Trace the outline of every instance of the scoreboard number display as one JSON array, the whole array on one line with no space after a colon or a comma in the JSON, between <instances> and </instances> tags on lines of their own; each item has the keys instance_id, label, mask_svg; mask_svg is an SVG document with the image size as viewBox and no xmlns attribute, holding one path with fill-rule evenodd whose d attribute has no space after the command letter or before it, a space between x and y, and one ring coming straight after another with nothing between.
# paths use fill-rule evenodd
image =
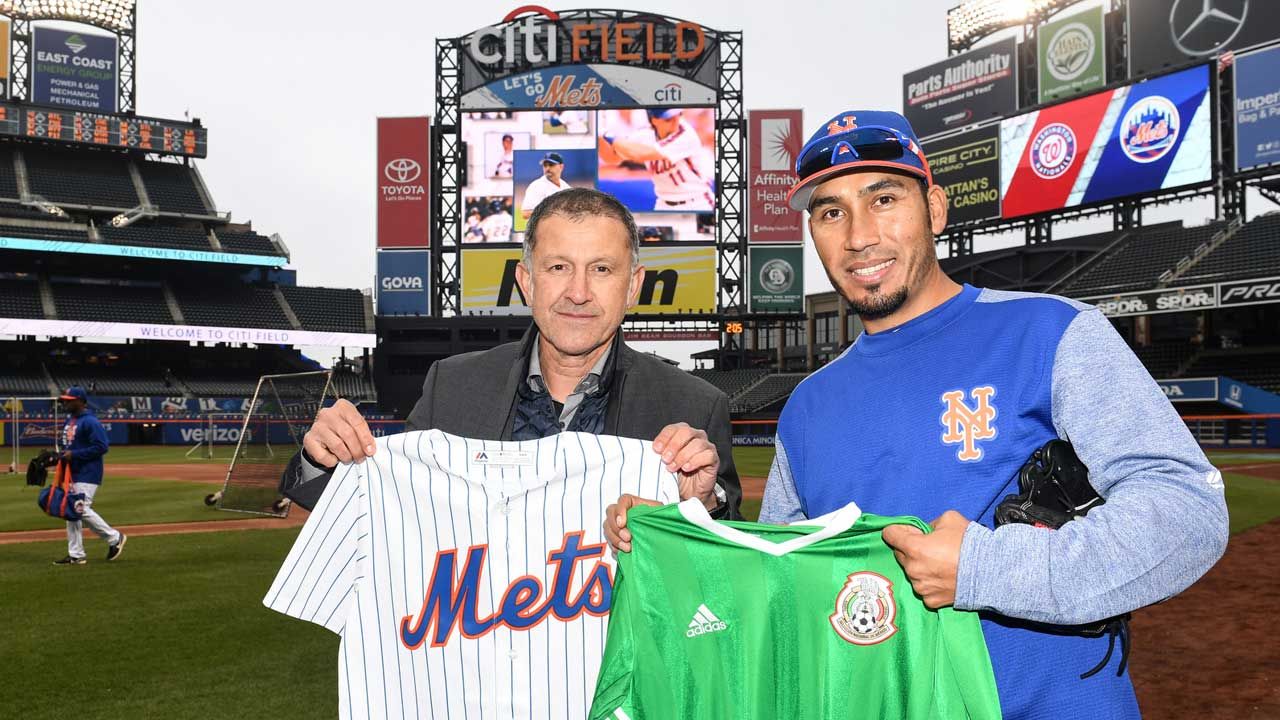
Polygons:
<instances>
[{"instance_id":1,"label":"scoreboard number display","mask_svg":"<svg viewBox=\"0 0 1280 720\"><path fill-rule=\"evenodd\" d=\"M21 136L108 147L114 147L201 158L207 157L207 130L202 126L192 123L24 105L8 102L0 102L0 135Z\"/></svg>"}]
</instances>

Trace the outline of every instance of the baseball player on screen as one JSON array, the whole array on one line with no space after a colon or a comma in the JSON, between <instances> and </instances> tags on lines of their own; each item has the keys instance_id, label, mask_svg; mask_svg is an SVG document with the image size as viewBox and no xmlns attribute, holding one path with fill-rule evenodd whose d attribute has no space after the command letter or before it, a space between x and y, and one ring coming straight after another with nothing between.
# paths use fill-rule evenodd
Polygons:
<instances>
[{"instance_id":1,"label":"baseball player on screen","mask_svg":"<svg viewBox=\"0 0 1280 720\"><path fill-rule=\"evenodd\" d=\"M713 170L707 165L708 154L694 128L685 120L681 108L647 110L650 128L633 132L624 137L616 137L609 133L602 134L600 146L601 158L606 162L630 161L644 164L651 175L656 199L654 211L709 211L714 209L714 197L712 191Z\"/></svg>"},{"instance_id":2,"label":"baseball player on screen","mask_svg":"<svg viewBox=\"0 0 1280 720\"><path fill-rule=\"evenodd\" d=\"M499 161L495 164L490 176L496 178L509 178L513 176L514 162L514 137L509 133L504 133L501 139L502 155Z\"/></svg>"},{"instance_id":3,"label":"baseball player on screen","mask_svg":"<svg viewBox=\"0 0 1280 720\"><path fill-rule=\"evenodd\" d=\"M513 224L513 218L501 199L494 199L489 204L490 214L482 220L481 225L485 242L492 243L509 242L511 238L511 232Z\"/></svg>"},{"instance_id":4,"label":"baseball player on screen","mask_svg":"<svg viewBox=\"0 0 1280 720\"><path fill-rule=\"evenodd\" d=\"M562 156L555 152L547 152L541 160L543 175L530 183L525 192L521 208L522 217L527 220L540 203L548 196L572 187L568 182L561 180L564 169L564 161Z\"/></svg>"}]
</instances>

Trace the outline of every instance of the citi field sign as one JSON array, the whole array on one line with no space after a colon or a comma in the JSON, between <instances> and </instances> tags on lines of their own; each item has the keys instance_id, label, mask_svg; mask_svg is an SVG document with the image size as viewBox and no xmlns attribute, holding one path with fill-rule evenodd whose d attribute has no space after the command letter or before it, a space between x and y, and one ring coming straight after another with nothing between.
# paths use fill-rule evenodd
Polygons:
<instances>
[{"instance_id":1,"label":"citi field sign","mask_svg":"<svg viewBox=\"0 0 1280 720\"><path fill-rule=\"evenodd\" d=\"M469 109L628 106L714 103L718 77L720 32L694 22L643 12L618 10L575 10L558 12L530 4L511 11L499 23L479 29L457 39L464 107Z\"/></svg>"}]
</instances>

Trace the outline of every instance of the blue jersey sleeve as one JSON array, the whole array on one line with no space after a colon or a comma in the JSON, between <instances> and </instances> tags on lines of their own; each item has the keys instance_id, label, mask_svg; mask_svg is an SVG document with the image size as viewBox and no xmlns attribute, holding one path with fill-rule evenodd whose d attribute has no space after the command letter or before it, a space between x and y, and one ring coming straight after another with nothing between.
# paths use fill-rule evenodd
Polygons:
<instances>
[{"instance_id":1,"label":"blue jersey sleeve","mask_svg":"<svg viewBox=\"0 0 1280 720\"><path fill-rule=\"evenodd\" d=\"M77 432L86 441L87 445L71 451L71 456L74 460L83 461L92 460L104 456L109 450L108 436L100 421L94 415L84 414L79 421Z\"/></svg>"},{"instance_id":2,"label":"blue jersey sleeve","mask_svg":"<svg viewBox=\"0 0 1280 720\"><path fill-rule=\"evenodd\" d=\"M1058 345L1052 373L1052 420L1059 436L1072 442L1080 458L1090 469L1090 480L1107 503L1056 531L1012 524L992 530L971 522L963 539L954 607L966 610L989 610L1013 617L1059 624L1085 624L1170 598L1202 576L1224 553L1229 529L1222 480L1156 383L1099 310L1082 310L1067 328Z\"/></svg>"}]
</instances>

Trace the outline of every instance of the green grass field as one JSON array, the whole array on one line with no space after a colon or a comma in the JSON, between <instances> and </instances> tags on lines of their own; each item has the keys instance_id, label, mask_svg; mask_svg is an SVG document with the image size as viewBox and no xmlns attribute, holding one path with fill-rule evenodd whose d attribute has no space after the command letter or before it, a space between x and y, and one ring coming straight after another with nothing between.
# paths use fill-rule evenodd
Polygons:
<instances>
[{"instance_id":1,"label":"green grass field","mask_svg":"<svg viewBox=\"0 0 1280 720\"><path fill-rule=\"evenodd\" d=\"M196 463L228 464L234 451L234 445L215 446L215 458L206 458L203 450L192 453L191 457L185 457L190 447L156 445L146 446L118 445L111 448L103 460L107 463L133 464L137 463L150 464ZM22 446L19 453L20 466L24 473L27 461L48 446ZM12 456L12 446L0 445L0 466L7 467Z\"/></svg>"},{"instance_id":2,"label":"green grass field","mask_svg":"<svg viewBox=\"0 0 1280 720\"><path fill-rule=\"evenodd\" d=\"M324 629L268 611L260 601L295 537L296 528L131 538L120 562L104 563L102 542L88 542L90 564L78 567L53 567L50 561L66 553L62 541L0 545L0 616L8 618L0 638L0 656L10 660L10 682L0 683L0 716L39 720L73 716L89 718L295 718L332 717L337 700L336 637ZM98 506L112 523L245 517L204 508L200 502L208 485L109 477ZM1228 472L1226 481L1233 533L1280 516L1280 483ZM40 516L31 491L22 491L18 475L0 489L0 531L33 524L14 518L34 516L45 527L59 527L59 522ZM739 448L734 455L742 475L766 476L772 453L770 448ZM137 449L130 462L174 462L174 448ZM1280 456L1243 454L1234 461L1263 462L1280 460ZM758 502L743 505L749 518L758 513ZM74 700L69 699L65 678L74 677Z\"/></svg>"}]
</instances>

